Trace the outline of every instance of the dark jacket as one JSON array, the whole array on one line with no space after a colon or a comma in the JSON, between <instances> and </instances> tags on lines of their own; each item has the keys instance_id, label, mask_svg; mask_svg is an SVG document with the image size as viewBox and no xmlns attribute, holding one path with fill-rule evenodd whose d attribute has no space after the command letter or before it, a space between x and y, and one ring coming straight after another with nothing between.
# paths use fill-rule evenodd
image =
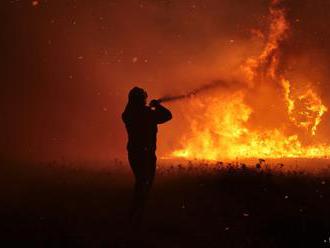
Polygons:
<instances>
[{"instance_id":1,"label":"dark jacket","mask_svg":"<svg viewBox=\"0 0 330 248\"><path fill-rule=\"evenodd\" d=\"M170 111L164 107L160 105L158 105L153 109L147 106L131 106L128 103L122 115L122 120L124 121L128 135L128 139L127 150L130 152L135 152L148 151L154 153L156 149L157 133L157 125L168 121L173 117Z\"/></svg>"}]
</instances>

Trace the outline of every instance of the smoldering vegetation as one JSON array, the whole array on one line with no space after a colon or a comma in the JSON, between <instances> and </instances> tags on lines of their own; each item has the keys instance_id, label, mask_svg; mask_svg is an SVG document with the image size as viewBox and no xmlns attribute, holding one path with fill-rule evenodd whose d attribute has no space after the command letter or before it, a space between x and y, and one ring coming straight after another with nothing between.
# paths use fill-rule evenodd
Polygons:
<instances>
[{"instance_id":1,"label":"smoldering vegetation","mask_svg":"<svg viewBox=\"0 0 330 248\"><path fill-rule=\"evenodd\" d=\"M127 216L130 202L133 179L126 163L115 160L110 162L58 162L35 164L24 163L2 162L0 178L1 186L1 244L21 245L39 247L216 247L329 247L330 227L330 169L325 169L311 175L301 170L288 169L285 164L268 165L267 161L261 160L251 166L239 163L223 163L211 164L200 162L175 163L164 166L160 165L154 186L148 202L144 221L140 231L129 232L128 220Z\"/></svg>"}]
</instances>

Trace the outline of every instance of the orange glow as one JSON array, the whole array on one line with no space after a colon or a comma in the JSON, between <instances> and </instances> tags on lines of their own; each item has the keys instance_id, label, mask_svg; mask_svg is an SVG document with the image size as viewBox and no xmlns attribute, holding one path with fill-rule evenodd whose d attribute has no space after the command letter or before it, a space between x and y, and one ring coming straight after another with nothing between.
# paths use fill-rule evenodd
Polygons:
<instances>
[{"instance_id":1,"label":"orange glow","mask_svg":"<svg viewBox=\"0 0 330 248\"><path fill-rule=\"evenodd\" d=\"M35 0L32 1L32 6L34 6L34 7L38 5L39 5L39 1Z\"/></svg>"},{"instance_id":2,"label":"orange glow","mask_svg":"<svg viewBox=\"0 0 330 248\"><path fill-rule=\"evenodd\" d=\"M278 68L281 61L281 43L288 37L289 25L283 8L278 7L279 1L273 0L269 10L269 24L268 31L263 33L253 31L265 42L263 50L255 57L248 58L240 67L247 81L248 89L242 89L235 92L222 92L217 95L200 98L196 97L190 99L191 112L187 114L192 121L190 130L180 141L180 148L174 150L170 156L191 159L199 159L214 160L225 159L266 157L264 158L302 157L311 158L328 156L330 152L330 146L323 144L304 144L299 135L299 129L306 130L310 138L316 135L318 127L327 108L312 86L305 86L297 90L293 88L290 82ZM273 93L281 92L283 106L281 110L286 116L285 122L277 128L271 128L263 130L251 127L249 123L255 110L245 101L250 91L263 84L274 84L280 90ZM269 102L261 104L272 105L272 95L268 95ZM292 124L296 129L291 128Z\"/></svg>"}]
</instances>

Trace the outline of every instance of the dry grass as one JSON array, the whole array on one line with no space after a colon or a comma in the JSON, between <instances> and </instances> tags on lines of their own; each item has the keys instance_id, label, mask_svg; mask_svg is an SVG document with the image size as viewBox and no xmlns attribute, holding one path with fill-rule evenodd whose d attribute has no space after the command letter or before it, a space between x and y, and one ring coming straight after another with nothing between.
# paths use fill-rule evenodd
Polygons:
<instances>
[{"instance_id":1,"label":"dry grass","mask_svg":"<svg viewBox=\"0 0 330 248\"><path fill-rule=\"evenodd\" d=\"M261 161L261 168L248 168L241 164L219 164L215 167L207 164L174 165L159 170L151 196L147 206L145 219L141 230L134 235L128 234L127 214L133 180L127 165L116 161L95 165L98 169L91 169L91 163L60 163L38 164L2 162L1 183L1 243L13 243L31 244L37 247L207 247L329 247L330 227L330 173L326 171L317 175L310 175L302 172L277 169L266 169L266 163Z\"/></svg>"}]
</instances>

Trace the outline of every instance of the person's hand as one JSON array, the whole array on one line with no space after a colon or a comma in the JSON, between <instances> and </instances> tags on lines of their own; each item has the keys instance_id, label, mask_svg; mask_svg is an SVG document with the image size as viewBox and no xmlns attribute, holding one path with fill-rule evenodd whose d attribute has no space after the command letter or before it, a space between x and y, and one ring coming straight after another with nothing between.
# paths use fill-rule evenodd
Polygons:
<instances>
[{"instance_id":1,"label":"person's hand","mask_svg":"<svg viewBox=\"0 0 330 248\"><path fill-rule=\"evenodd\" d=\"M151 102L149 104L150 107L157 107L160 103L160 101L155 99L151 100Z\"/></svg>"}]
</instances>

